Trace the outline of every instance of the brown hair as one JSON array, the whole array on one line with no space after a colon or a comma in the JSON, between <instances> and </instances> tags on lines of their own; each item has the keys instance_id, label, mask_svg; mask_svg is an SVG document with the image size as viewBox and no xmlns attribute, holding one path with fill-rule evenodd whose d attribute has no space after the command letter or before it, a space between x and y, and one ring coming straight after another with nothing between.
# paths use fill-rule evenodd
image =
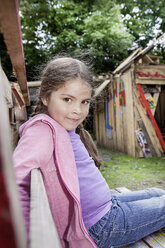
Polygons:
<instances>
[{"instance_id":1,"label":"brown hair","mask_svg":"<svg viewBox=\"0 0 165 248\"><path fill-rule=\"evenodd\" d=\"M91 86L92 90L92 97L94 93L94 87L92 74L85 63L77 59L69 57L55 57L50 61L48 62L41 75L41 86L40 91L39 100L34 113L31 115L33 116L39 113L46 113L47 109L46 108L43 104L41 99L45 98L49 98L52 92L59 89L65 83L71 79L79 78L83 80L89 84ZM93 158L97 167L100 167L101 163L99 162L98 157L97 149L90 135L83 127L83 125L82 124L79 128L80 132L80 137L85 146L88 151L89 155Z\"/></svg>"}]
</instances>

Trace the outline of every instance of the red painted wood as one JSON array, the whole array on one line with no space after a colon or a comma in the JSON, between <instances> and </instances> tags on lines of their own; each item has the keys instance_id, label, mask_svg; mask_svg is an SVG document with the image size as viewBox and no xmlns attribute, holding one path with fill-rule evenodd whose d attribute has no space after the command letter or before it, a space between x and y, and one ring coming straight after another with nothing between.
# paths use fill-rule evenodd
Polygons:
<instances>
[{"instance_id":1,"label":"red painted wood","mask_svg":"<svg viewBox=\"0 0 165 248\"><path fill-rule=\"evenodd\" d=\"M0 247L5 248L17 248L16 243L12 221L10 210L9 200L7 190L6 188L4 175L3 170L3 165L2 154L0 154Z\"/></svg>"},{"instance_id":2,"label":"red painted wood","mask_svg":"<svg viewBox=\"0 0 165 248\"><path fill-rule=\"evenodd\" d=\"M161 74L157 72L154 74L149 73L151 72L146 73L142 72L136 72L137 75L141 77L145 77L156 78L165 78L165 75Z\"/></svg>"},{"instance_id":3,"label":"red painted wood","mask_svg":"<svg viewBox=\"0 0 165 248\"><path fill-rule=\"evenodd\" d=\"M21 108L22 107L25 105L17 91L15 87L13 85L11 88L14 95L18 102Z\"/></svg>"},{"instance_id":4,"label":"red painted wood","mask_svg":"<svg viewBox=\"0 0 165 248\"><path fill-rule=\"evenodd\" d=\"M143 90L140 84L137 84L137 87L140 93L142 100L142 101L140 101L144 108L144 105L147 113L147 114L151 120L154 126L158 137L161 145L164 151L165 151L165 143L163 139L162 135L158 126L153 115L152 114L151 110L146 99L144 95ZM143 102L143 105L142 103Z\"/></svg>"},{"instance_id":5,"label":"red painted wood","mask_svg":"<svg viewBox=\"0 0 165 248\"><path fill-rule=\"evenodd\" d=\"M25 63L23 48L22 37L20 19L19 15L19 11L18 0L0 0L0 28L3 35L6 46L16 75L17 80L23 94L26 105L30 104L29 90L28 90L26 74Z\"/></svg>"}]
</instances>

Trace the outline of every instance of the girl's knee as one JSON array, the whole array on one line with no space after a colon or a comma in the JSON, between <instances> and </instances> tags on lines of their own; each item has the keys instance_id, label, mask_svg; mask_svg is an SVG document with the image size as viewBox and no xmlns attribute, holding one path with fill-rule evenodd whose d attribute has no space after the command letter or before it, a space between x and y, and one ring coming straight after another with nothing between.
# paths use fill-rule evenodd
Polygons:
<instances>
[{"instance_id":1,"label":"girl's knee","mask_svg":"<svg viewBox=\"0 0 165 248\"><path fill-rule=\"evenodd\" d=\"M151 197L152 195L153 197L165 195L165 190L161 189L162 188L153 187L151 188L145 189L147 190L150 195L151 193Z\"/></svg>"}]
</instances>

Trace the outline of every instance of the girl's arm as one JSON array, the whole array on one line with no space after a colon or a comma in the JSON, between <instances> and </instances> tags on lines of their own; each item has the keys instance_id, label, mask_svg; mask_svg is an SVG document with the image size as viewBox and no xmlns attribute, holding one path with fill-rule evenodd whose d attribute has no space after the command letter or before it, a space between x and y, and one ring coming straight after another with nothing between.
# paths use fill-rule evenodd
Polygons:
<instances>
[{"instance_id":1,"label":"girl's arm","mask_svg":"<svg viewBox=\"0 0 165 248\"><path fill-rule=\"evenodd\" d=\"M35 168L39 168L45 164L47 164L53 154L54 147L53 143L52 132L51 128L46 124L40 121L31 126L25 129L14 152L13 159L15 169L16 177L21 204L26 228L29 237L29 226L30 204L30 174L31 170Z\"/></svg>"}]
</instances>

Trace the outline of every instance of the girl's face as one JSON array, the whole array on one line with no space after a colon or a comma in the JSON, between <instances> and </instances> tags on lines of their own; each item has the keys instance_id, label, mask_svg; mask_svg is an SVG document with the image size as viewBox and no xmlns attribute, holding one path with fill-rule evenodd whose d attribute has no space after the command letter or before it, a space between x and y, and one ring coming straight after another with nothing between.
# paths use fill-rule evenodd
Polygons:
<instances>
[{"instance_id":1,"label":"girl's face","mask_svg":"<svg viewBox=\"0 0 165 248\"><path fill-rule=\"evenodd\" d=\"M75 129L86 117L88 115L91 98L92 90L89 84L81 79L77 78L68 81L61 87L57 90L52 92L49 98L50 99L43 98L45 99L42 99L44 105L47 106L48 114L56 121L67 130L70 131Z\"/></svg>"}]
</instances>

